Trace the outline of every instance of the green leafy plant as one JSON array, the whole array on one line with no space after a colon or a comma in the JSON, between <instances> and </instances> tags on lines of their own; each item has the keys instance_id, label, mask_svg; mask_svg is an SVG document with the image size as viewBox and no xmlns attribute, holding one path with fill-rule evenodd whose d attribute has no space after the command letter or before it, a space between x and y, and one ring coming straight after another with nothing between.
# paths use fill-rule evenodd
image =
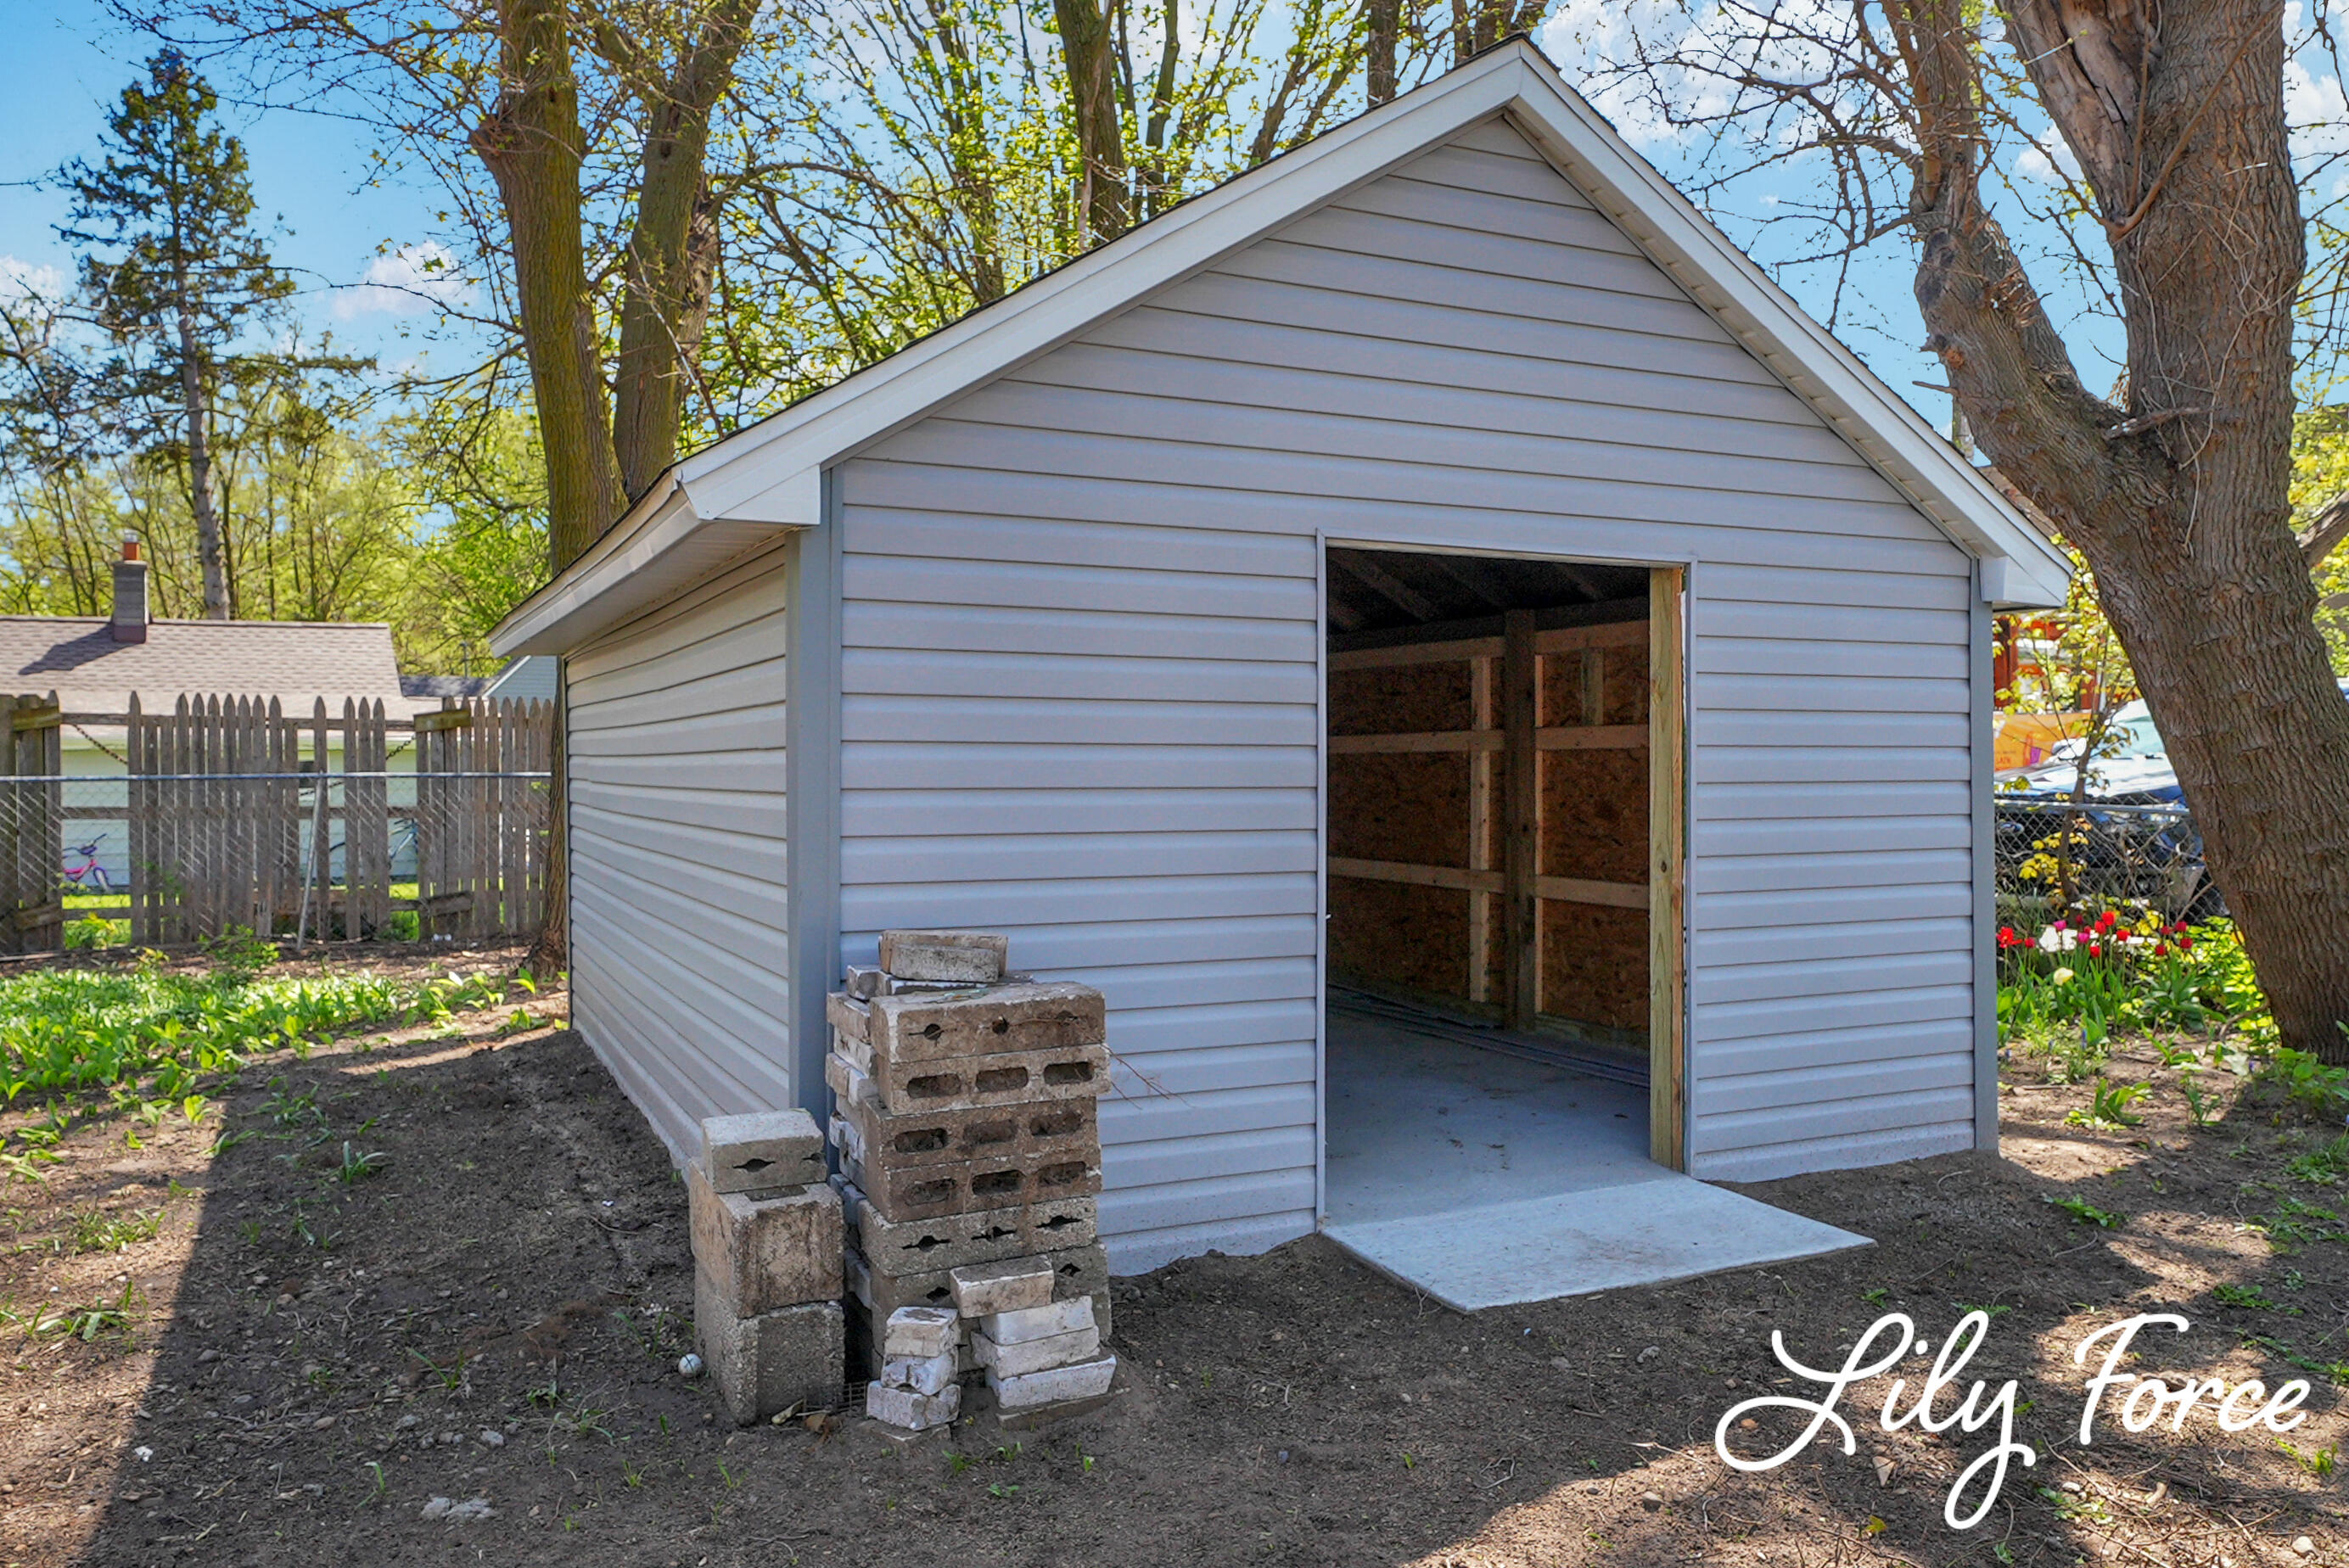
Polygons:
<instances>
[{"instance_id":1,"label":"green leafy plant","mask_svg":"<svg viewBox=\"0 0 2349 1568\"><path fill-rule=\"evenodd\" d=\"M2312 1053L2278 1046L2264 1052L2251 1076L2252 1084L2279 1093L2285 1105L2312 1118L2336 1124L2349 1113L2349 1068L2330 1067Z\"/></svg>"},{"instance_id":2,"label":"green leafy plant","mask_svg":"<svg viewBox=\"0 0 2349 1568\"><path fill-rule=\"evenodd\" d=\"M2181 1078L2178 1087L2188 1106L2189 1113L2194 1126L2206 1129L2213 1125L2225 1108L2226 1100L2222 1094L2204 1091L2191 1078Z\"/></svg>"},{"instance_id":3,"label":"green leafy plant","mask_svg":"<svg viewBox=\"0 0 2349 1568\"><path fill-rule=\"evenodd\" d=\"M2108 1084L2101 1076L2095 1082L2090 1106L2075 1109L2064 1118L2067 1124L2095 1129L2120 1129L2141 1125L2143 1118L2128 1110L2128 1106L2149 1092L2149 1086L2142 1083L2132 1085Z\"/></svg>"},{"instance_id":4,"label":"green leafy plant","mask_svg":"<svg viewBox=\"0 0 2349 1568\"><path fill-rule=\"evenodd\" d=\"M342 1161L333 1173L336 1179L349 1186L378 1173L388 1161L389 1156L382 1151L355 1152L351 1144L347 1140L342 1144Z\"/></svg>"},{"instance_id":5,"label":"green leafy plant","mask_svg":"<svg viewBox=\"0 0 2349 1568\"><path fill-rule=\"evenodd\" d=\"M2277 1446L2300 1468L2319 1480L2329 1480L2335 1472L2338 1465L2337 1448L2302 1449L2286 1439L2277 1439Z\"/></svg>"},{"instance_id":6,"label":"green leafy plant","mask_svg":"<svg viewBox=\"0 0 2349 1568\"><path fill-rule=\"evenodd\" d=\"M2098 1208L2083 1199L2072 1196L2052 1197L2044 1199L2048 1203L2069 1215L2077 1223L2085 1223L2106 1229L2118 1228L2126 1223L2127 1215Z\"/></svg>"},{"instance_id":7,"label":"green leafy plant","mask_svg":"<svg viewBox=\"0 0 2349 1568\"><path fill-rule=\"evenodd\" d=\"M2344 1133L2323 1145L2297 1156L2287 1163L2286 1172L2297 1180L2315 1185L2337 1186L2349 1177L2349 1133Z\"/></svg>"}]
</instances>

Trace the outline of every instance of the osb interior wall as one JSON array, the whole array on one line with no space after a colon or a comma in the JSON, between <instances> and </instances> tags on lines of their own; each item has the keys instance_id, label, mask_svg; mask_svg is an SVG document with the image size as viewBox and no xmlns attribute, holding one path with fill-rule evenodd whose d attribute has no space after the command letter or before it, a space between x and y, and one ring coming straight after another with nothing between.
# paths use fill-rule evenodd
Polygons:
<instances>
[{"instance_id":1,"label":"osb interior wall","mask_svg":"<svg viewBox=\"0 0 2349 1568\"><path fill-rule=\"evenodd\" d=\"M1420 994L1472 1010L1493 1011L1470 1002L1470 893L1452 890L1332 876L1329 882L1330 972L1333 979ZM1329 759L1329 853L1333 856L1467 869L1471 762L1464 753L1332 755ZM1647 874L1647 756L1644 750L1553 751L1545 755L1540 874L1640 884ZM1645 911L1542 901L1542 1012L1551 1019L1614 1035L1639 1035L1646 1029L1649 976ZM1438 732L1474 727L1472 674L1465 662L1330 674L1330 730L1333 735ZM1603 712L1585 713L1582 652L1545 656L1539 722L1545 727L1646 723L1648 661L1644 647L1603 649ZM1496 899L1485 995L1502 995L1501 913ZM1486 864L1499 865L1500 761L1497 757Z\"/></svg>"},{"instance_id":2,"label":"osb interior wall","mask_svg":"<svg viewBox=\"0 0 2349 1568\"><path fill-rule=\"evenodd\" d=\"M1648 754L1646 749L1554 751L1545 755L1540 874L1643 884L1648 866ZM1643 1034L1648 1025L1649 975L1647 912L1547 900L1542 902L1542 1011L1546 1016L1629 1034ZM1649 660L1644 645L1599 650L1604 663L1603 718L1584 712L1583 654L1570 653L1546 658L1542 719L1544 726L1647 723Z\"/></svg>"},{"instance_id":3,"label":"osb interior wall","mask_svg":"<svg viewBox=\"0 0 2349 1568\"><path fill-rule=\"evenodd\" d=\"M1468 864L1470 760L1464 754L1334 754L1329 758L1328 838L1330 856L1465 868ZM1333 978L1466 1002L1470 894L1460 891L1333 876L1330 881L1330 967ZM1465 663L1331 673L1329 716L1331 735L1455 731L1474 727L1473 675Z\"/></svg>"}]
</instances>

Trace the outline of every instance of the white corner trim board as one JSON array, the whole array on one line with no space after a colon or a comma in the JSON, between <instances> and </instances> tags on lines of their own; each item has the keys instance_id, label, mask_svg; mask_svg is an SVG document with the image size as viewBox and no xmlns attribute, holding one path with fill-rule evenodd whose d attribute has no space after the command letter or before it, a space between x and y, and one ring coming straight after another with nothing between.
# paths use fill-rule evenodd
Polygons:
<instances>
[{"instance_id":1,"label":"white corner trim board","mask_svg":"<svg viewBox=\"0 0 2349 1568\"><path fill-rule=\"evenodd\" d=\"M511 615L491 639L498 653L561 652L667 597L781 528L820 527L822 470L1133 304L1481 121L1504 115L1639 246L1964 551L2002 569L1982 574L2013 606L2060 604L2069 581L2070 562L1908 405L1792 300L1562 81L1554 65L1520 38L1209 191L843 381L680 460L590 552Z\"/></svg>"}]
</instances>

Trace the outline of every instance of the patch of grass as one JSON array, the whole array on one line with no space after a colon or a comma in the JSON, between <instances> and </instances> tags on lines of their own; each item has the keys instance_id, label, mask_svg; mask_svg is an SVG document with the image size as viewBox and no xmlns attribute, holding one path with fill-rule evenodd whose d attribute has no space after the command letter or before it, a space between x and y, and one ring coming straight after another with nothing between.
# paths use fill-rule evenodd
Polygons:
<instances>
[{"instance_id":1,"label":"patch of grass","mask_svg":"<svg viewBox=\"0 0 2349 1568\"><path fill-rule=\"evenodd\" d=\"M2331 1141L2292 1160L2286 1166L2287 1173L2300 1181L2318 1185L2337 1185L2349 1176L2349 1133L2344 1133Z\"/></svg>"},{"instance_id":2,"label":"patch of grass","mask_svg":"<svg viewBox=\"0 0 2349 1568\"><path fill-rule=\"evenodd\" d=\"M2349 1387L2349 1361L2324 1362L2297 1351L2283 1342L2271 1336L2246 1336L2242 1344L2261 1350L2285 1363L2326 1378L2337 1387Z\"/></svg>"},{"instance_id":3,"label":"patch of grass","mask_svg":"<svg viewBox=\"0 0 2349 1568\"><path fill-rule=\"evenodd\" d=\"M123 1213L90 1208L77 1212L70 1220L70 1239L73 1251L78 1253L119 1252L135 1243L153 1239L160 1232L163 1211L160 1209Z\"/></svg>"},{"instance_id":4,"label":"patch of grass","mask_svg":"<svg viewBox=\"0 0 2349 1568\"><path fill-rule=\"evenodd\" d=\"M2287 1195L2274 1212L2250 1222L2251 1228L2267 1237L2272 1252L2283 1256L2308 1245L2323 1243L2349 1242L2349 1229L2340 1229L2341 1216L2333 1210L2303 1202Z\"/></svg>"},{"instance_id":5,"label":"patch of grass","mask_svg":"<svg viewBox=\"0 0 2349 1568\"><path fill-rule=\"evenodd\" d=\"M2220 1306L2247 1310L2279 1311L2299 1315L2301 1308L2282 1305L2270 1298L2256 1285L2240 1285L2224 1284L2212 1287L2211 1295Z\"/></svg>"},{"instance_id":6,"label":"patch of grass","mask_svg":"<svg viewBox=\"0 0 2349 1568\"><path fill-rule=\"evenodd\" d=\"M2120 1212L2100 1209L2077 1197L2068 1196L2059 1198L2051 1196L2045 1199L2048 1203L2069 1215L2075 1222L2091 1224L2102 1229L2116 1229L2126 1223L2127 1216Z\"/></svg>"}]
</instances>

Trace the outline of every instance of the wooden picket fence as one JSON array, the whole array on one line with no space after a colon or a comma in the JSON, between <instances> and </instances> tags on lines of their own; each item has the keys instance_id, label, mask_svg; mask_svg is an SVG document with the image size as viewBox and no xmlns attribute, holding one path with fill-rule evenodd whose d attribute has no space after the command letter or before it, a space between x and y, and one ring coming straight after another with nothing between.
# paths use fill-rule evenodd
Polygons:
<instances>
[{"instance_id":1,"label":"wooden picket fence","mask_svg":"<svg viewBox=\"0 0 2349 1568\"><path fill-rule=\"evenodd\" d=\"M46 951L63 945L67 918L126 921L131 944L160 946L199 942L238 929L300 939L350 940L391 936L466 941L534 932L543 919L551 704L450 700L414 721L387 717L381 701L344 701L336 714L322 698L306 717L250 697L181 696L170 712L104 714L61 713L54 698L0 696L0 951ZM61 865L76 828L121 826L128 841L127 903L65 908ZM59 730L122 730L127 741L125 774L63 778ZM395 755L413 746L414 775L390 767Z\"/></svg>"}]
</instances>

